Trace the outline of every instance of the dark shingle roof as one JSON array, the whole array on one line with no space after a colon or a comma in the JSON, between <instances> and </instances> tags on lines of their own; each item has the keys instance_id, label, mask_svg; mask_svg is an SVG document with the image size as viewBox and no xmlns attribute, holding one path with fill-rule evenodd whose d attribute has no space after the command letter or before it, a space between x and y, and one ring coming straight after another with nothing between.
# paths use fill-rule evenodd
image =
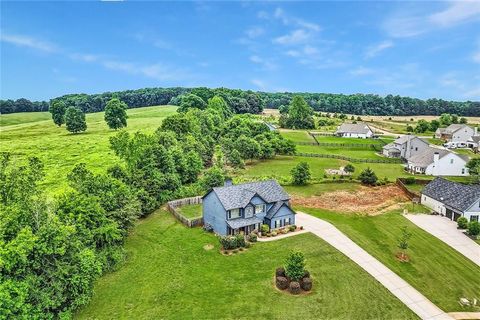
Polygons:
<instances>
[{"instance_id":1,"label":"dark shingle roof","mask_svg":"<svg viewBox=\"0 0 480 320\"><path fill-rule=\"evenodd\" d=\"M418 167L426 167L428 166L434 162L434 154L437 153L439 154L439 159L440 159L447 155L451 153L451 152L445 149L441 149L432 147L428 147L420 153L413 156L408 159L409 164L411 164Z\"/></svg>"},{"instance_id":2,"label":"dark shingle roof","mask_svg":"<svg viewBox=\"0 0 480 320\"><path fill-rule=\"evenodd\" d=\"M227 210L238 208L244 208L249 203L253 196L257 194L268 203L271 203L279 201L286 201L290 199L289 195L282 188L275 180L268 180L262 181L213 188L213 192L215 192L223 206Z\"/></svg>"},{"instance_id":3,"label":"dark shingle roof","mask_svg":"<svg viewBox=\"0 0 480 320\"><path fill-rule=\"evenodd\" d=\"M268 211L266 215L266 218L270 219L275 216L275 215L280 209L283 205L287 206L291 211L291 208L285 203L280 201L278 202L276 202Z\"/></svg>"},{"instance_id":4,"label":"dark shingle roof","mask_svg":"<svg viewBox=\"0 0 480 320\"><path fill-rule=\"evenodd\" d=\"M466 210L477 201L480 199L480 184L476 184L468 185L451 181L441 178L435 178L435 179L425 186L426 187L422 190L422 194L441 202L445 205L452 208L462 211Z\"/></svg>"}]
</instances>

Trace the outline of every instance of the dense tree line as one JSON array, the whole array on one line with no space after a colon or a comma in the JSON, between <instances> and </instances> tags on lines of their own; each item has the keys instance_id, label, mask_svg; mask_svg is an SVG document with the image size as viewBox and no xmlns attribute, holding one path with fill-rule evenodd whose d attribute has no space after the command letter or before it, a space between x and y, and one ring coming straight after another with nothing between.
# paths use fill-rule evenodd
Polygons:
<instances>
[{"instance_id":1,"label":"dense tree line","mask_svg":"<svg viewBox=\"0 0 480 320\"><path fill-rule=\"evenodd\" d=\"M372 94L354 94L350 95L321 93L292 93L288 92L280 93L255 92L236 89L219 88L213 89L203 87L195 88L148 88L88 95L89 94L71 94L51 99L50 104L56 101L62 101L68 106L76 106L86 113L103 111L108 101L115 97L124 102L130 108L169 104L180 105L185 95L190 93L201 98L205 104L215 95L221 96L225 100L235 113L259 113L265 108L277 109L284 105L289 105L294 95L300 95L316 111L343 113L365 115L439 115L443 113L456 114L462 116L480 116L480 102L465 101L467 102L449 101L434 98L426 100L390 95L383 97ZM4 114L17 112L48 111L48 103L44 101L34 102L22 98L15 101L11 100L0 100L0 113Z\"/></svg>"}]
</instances>

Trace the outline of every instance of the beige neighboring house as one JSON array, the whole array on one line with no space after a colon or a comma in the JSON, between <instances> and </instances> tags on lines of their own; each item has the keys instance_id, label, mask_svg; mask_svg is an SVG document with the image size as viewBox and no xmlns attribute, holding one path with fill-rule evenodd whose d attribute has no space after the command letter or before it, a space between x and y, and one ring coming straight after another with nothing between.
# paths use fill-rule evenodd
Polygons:
<instances>
[{"instance_id":1,"label":"beige neighboring house","mask_svg":"<svg viewBox=\"0 0 480 320\"><path fill-rule=\"evenodd\" d=\"M410 173L417 174L421 174L437 176L468 176L469 174L466 165L469 160L468 156L457 154L445 149L442 149L429 146L422 152L409 158L408 160L407 169Z\"/></svg>"},{"instance_id":2,"label":"beige neighboring house","mask_svg":"<svg viewBox=\"0 0 480 320\"><path fill-rule=\"evenodd\" d=\"M467 147L467 141L473 136L478 136L477 127L473 128L465 124L452 124L446 128L438 128L435 133L435 137L444 141L448 142L447 146L455 148L458 147Z\"/></svg>"},{"instance_id":3,"label":"beige neighboring house","mask_svg":"<svg viewBox=\"0 0 480 320\"><path fill-rule=\"evenodd\" d=\"M405 135L384 146L383 149L383 155L387 157L394 158L400 158L407 159L413 156L421 153L429 147L429 143L422 139L414 135Z\"/></svg>"},{"instance_id":4,"label":"beige neighboring house","mask_svg":"<svg viewBox=\"0 0 480 320\"><path fill-rule=\"evenodd\" d=\"M335 133L335 135L342 137L357 138L367 139L368 138L372 138L374 134L373 130L365 123L361 122L357 122L359 123L344 123L340 125Z\"/></svg>"}]
</instances>

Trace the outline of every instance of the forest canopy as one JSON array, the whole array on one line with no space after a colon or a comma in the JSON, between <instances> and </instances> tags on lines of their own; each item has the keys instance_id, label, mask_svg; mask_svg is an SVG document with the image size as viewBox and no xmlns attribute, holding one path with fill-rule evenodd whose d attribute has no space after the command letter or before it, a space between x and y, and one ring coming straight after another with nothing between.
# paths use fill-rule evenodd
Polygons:
<instances>
[{"instance_id":1,"label":"forest canopy","mask_svg":"<svg viewBox=\"0 0 480 320\"><path fill-rule=\"evenodd\" d=\"M395 96L390 94L384 97L373 94L356 94L302 93L283 92L273 93L223 88L217 88L213 89L204 87L192 88L175 87L173 88L147 88L135 90L129 90L114 92L106 92L99 94L69 94L54 98L49 101L32 101L23 98L16 100L0 100L0 113L48 111L49 105L56 101L62 101L68 106L74 106L86 113L104 111L107 102L113 98L117 98L127 104L128 108L133 108L168 104L180 106L182 102L194 101L198 96L206 105L209 99L216 95L222 97L235 113L260 113L265 108L277 109L283 106L289 105L294 96L301 96L314 111L332 112L363 115L438 115L444 113L456 114L462 116L480 116L480 101L448 101L434 98L425 100L408 97ZM191 94L196 96L187 96Z\"/></svg>"}]
</instances>

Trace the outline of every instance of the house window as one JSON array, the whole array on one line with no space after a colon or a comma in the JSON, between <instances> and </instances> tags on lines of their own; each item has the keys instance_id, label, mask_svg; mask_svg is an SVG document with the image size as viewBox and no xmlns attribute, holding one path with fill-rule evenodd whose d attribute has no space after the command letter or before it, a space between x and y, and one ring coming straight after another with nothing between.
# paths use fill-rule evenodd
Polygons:
<instances>
[{"instance_id":1,"label":"house window","mask_svg":"<svg viewBox=\"0 0 480 320\"><path fill-rule=\"evenodd\" d=\"M479 216L477 215L472 215L470 218L470 222L477 221L478 223L479 220Z\"/></svg>"},{"instance_id":2,"label":"house window","mask_svg":"<svg viewBox=\"0 0 480 320\"><path fill-rule=\"evenodd\" d=\"M454 163L454 159L450 159L450 164L453 164Z\"/></svg>"},{"instance_id":3,"label":"house window","mask_svg":"<svg viewBox=\"0 0 480 320\"><path fill-rule=\"evenodd\" d=\"M263 204L259 205L256 205L255 208L255 214L262 213L266 212L265 211L265 205Z\"/></svg>"},{"instance_id":4,"label":"house window","mask_svg":"<svg viewBox=\"0 0 480 320\"><path fill-rule=\"evenodd\" d=\"M418 147L415 147L415 151L418 151Z\"/></svg>"},{"instance_id":5,"label":"house window","mask_svg":"<svg viewBox=\"0 0 480 320\"><path fill-rule=\"evenodd\" d=\"M248 218L253 217L254 212L254 208L251 206L249 206L245 208L245 218Z\"/></svg>"},{"instance_id":6,"label":"house window","mask_svg":"<svg viewBox=\"0 0 480 320\"><path fill-rule=\"evenodd\" d=\"M465 170L466 169L462 168L462 175L465 174Z\"/></svg>"},{"instance_id":7,"label":"house window","mask_svg":"<svg viewBox=\"0 0 480 320\"><path fill-rule=\"evenodd\" d=\"M240 216L240 209L233 209L229 211L229 219L233 219L241 217Z\"/></svg>"},{"instance_id":8,"label":"house window","mask_svg":"<svg viewBox=\"0 0 480 320\"><path fill-rule=\"evenodd\" d=\"M284 219L284 226L290 225L291 223L291 218L288 218Z\"/></svg>"},{"instance_id":9,"label":"house window","mask_svg":"<svg viewBox=\"0 0 480 320\"><path fill-rule=\"evenodd\" d=\"M275 225L274 223L275 227L276 228L282 227L281 226L281 221L283 220L275 220Z\"/></svg>"}]
</instances>

